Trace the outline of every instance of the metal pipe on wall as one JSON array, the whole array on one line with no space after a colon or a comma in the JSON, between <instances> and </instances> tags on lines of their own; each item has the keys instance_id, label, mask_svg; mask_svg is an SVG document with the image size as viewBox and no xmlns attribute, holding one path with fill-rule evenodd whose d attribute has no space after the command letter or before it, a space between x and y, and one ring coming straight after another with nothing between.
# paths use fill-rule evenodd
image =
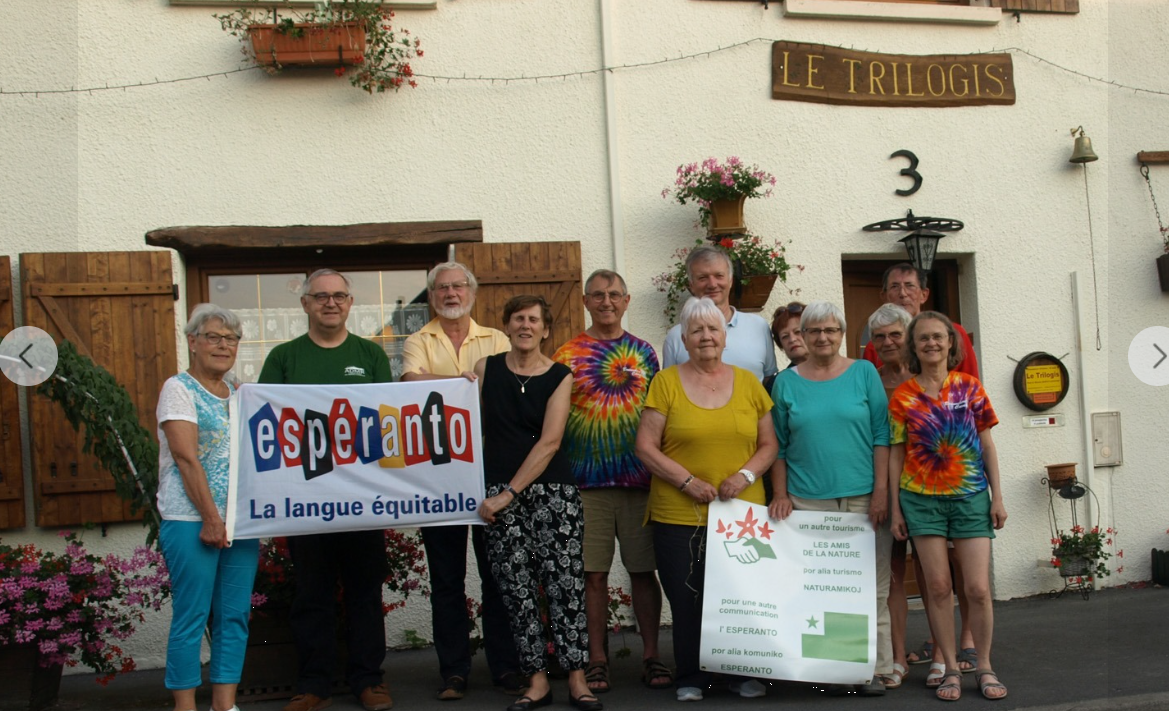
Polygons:
<instances>
[{"instance_id":1,"label":"metal pipe on wall","mask_svg":"<svg viewBox=\"0 0 1169 711\"><path fill-rule=\"evenodd\" d=\"M618 144L614 78L610 72L601 72L604 97L606 145L606 154L609 182L609 202L611 226L611 242L613 253L613 270L625 276L625 255L623 217L618 156L619 151ZM610 0L598 0L602 66L606 67L613 66L612 28L610 19L612 11Z\"/></svg>"}]
</instances>

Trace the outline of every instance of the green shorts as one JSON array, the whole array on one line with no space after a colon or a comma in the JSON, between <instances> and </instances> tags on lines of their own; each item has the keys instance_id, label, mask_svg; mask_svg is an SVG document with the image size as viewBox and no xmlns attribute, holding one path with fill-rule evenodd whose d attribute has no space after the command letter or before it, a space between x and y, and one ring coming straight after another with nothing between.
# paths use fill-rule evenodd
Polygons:
<instances>
[{"instance_id":1,"label":"green shorts","mask_svg":"<svg viewBox=\"0 0 1169 711\"><path fill-rule=\"evenodd\" d=\"M989 488L964 499L954 499L918 494L904 490L900 491L900 505L910 536L940 536L951 539L972 538L995 538L990 512L990 499Z\"/></svg>"},{"instance_id":2,"label":"green shorts","mask_svg":"<svg viewBox=\"0 0 1169 711\"><path fill-rule=\"evenodd\" d=\"M584 513L583 559L586 572L609 572L616 549L615 542L619 540L622 562L629 573L653 572L656 568L653 544L653 528L644 523L649 494L647 490L623 488L600 488L580 490Z\"/></svg>"}]
</instances>

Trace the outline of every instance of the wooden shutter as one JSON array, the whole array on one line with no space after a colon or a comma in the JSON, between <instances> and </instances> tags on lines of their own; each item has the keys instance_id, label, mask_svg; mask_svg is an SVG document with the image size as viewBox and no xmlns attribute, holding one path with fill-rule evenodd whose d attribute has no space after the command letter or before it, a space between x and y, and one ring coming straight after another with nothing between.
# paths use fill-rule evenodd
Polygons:
<instances>
[{"instance_id":1,"label":"wooden shutter","mask_svg":"<svg viewBox=\"0 0 1169 711\"><path fill-rule=\"evenodd\" d=\"M156 430L155 407L164 380L177 372L176 329L170 252L163 251L21 254L22 289L25 324L43 329L57 340L68 339L83 353L110 372L128 392L137 409L141 424L153 434ZM29 396L34 494L37 526L56 526L131 520L129 506L116 495L112 477L90 456L81 453L82 438L66 420L58 405L41 396Z\"/></svg>"},{"instance_id":2,"label":"wooden shutter","mask_svg":"<svg viewBox=\"0 0 1169 711\"><path fill-rule=\"evenodd\" d=\"M472 317L482 325L501 328L503 308L508 299L519 294L533 294L543 296L552 306L554 325L552 336L543 343L542 351L551 357L557 347L586 329L582 296L580 242L526 242L522 243L460 243L455 246L457 260L468 266L480 284Z\"/></svg>"},{"instance_id":3,"label":"wooden shutter","mask_svg":"<svg viewBox=\"0 0 1169 711\"><path fill-rule=\"evenodd\" d=\"M1074 14L1079 12L1079 0L990 0L990 6L1000 8L1008 12L1033 12L1056 13Z\"/></svg>"},{"instance_id":4,"label":"wooden shutter","mask_svg":"<svg viewBox=\"0 0 1169 711\"><path fill-rule=\"evenodd\" d=\"M6 377L0 377L0 530L23 527L25 523L25 510L20 421L17 386ZM15 327L11 277L11 261L9 256L0 256L0 339L8 335Z\"/></svg>"}]
</instances>

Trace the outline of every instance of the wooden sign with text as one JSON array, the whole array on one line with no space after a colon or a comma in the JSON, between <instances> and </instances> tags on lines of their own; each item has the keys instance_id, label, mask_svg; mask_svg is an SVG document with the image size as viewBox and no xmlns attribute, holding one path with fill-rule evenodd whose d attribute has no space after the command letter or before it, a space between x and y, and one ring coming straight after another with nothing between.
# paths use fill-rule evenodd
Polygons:
<instances>
[{"instance_id":1,"label":"wooden sign with text","mask_svg":"<svg viewBox=\"0 0 1169 711\"><path fill-rule=\"evenodd\" d=\"M772 99L849 105L938 107L984 105L1010 105L1015 103L1012 57L1006 53L958 55L898 55L864 52L823 45L778 41L773 44L772 73Z\"/></svg>"}]
</instances>

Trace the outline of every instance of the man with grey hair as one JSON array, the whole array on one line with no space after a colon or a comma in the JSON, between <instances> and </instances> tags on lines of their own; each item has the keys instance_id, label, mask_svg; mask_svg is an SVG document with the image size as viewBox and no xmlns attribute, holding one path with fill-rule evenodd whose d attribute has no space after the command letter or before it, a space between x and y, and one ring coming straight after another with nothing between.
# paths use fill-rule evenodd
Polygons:
<instances>
[{"instance_id":1,"label":"man with grey hair","mask_svg":"<svg viewBox=\"0 0 1169 711\"><path fill-rule=\"evenodd\" d=\"M733 281L733 266L726 252L712 245L701 245L692 250L686 260L689 290L695 297L709 297L723 314L727 324L726 346L723 355L723 362L748 370L761 380L777 373L778 369L769 325L761 316L739 311L729 304L729 299ZM680 323L668 331L663 350L663 369L687 361L690 357L682 344Z\"/></svg>"},{"instance_id":2,"label":"man with grey hair","mask_svg":"<svg viewBox=\"0 0 1169 711\"><path fill-rule=\"evenodd\" d=\"M385 533L382 529L293 536L287 538L296 574L296 585L290 621L299 660L297 692L283 711L317 711L331 705L332 678L336 663L336 590L338 578L342 584L348 645L347 682L367 711L385 711L394 705L383 679L382 665L386 649L381 593L386 573ZM264 384L339 385L392 382L392 373L386 352L375 343L348 332L346 323L353 300L348 279L337 271L322 268L309 276L302 285L300 301L308 319L308 333L273 348L266 358L258 381Z\"/></svg>"},{"instance_id":3,"label":"man with grey hair","mask_svg":"<svg viewBox=\"0 0 1169 711\"><path fill-rule=\"evenodd\" d=\"M450 378L471 372L480 359L510 350L508 337L497 329L480 326L470 315L475 302L477 282L471 271L460 262L444 262L434 267L427 275L428 300L437 317L408 337L404 345L404 381ZM426 552L431 584L432 630L442 684L436 697L441 700L463 699L471 669L471 658L465 589L468 525L447 525L423 527L421 531ZM518 696L526 686L519 671L519 660L505 607L491 571L486 552L484 526L470 526L470 533L482 585L483 641L493 681L502 691Z\"/></svg>"},{"instance_id":4,"label":"man with grey hair","mask_svg":"<svg viewBox=\"0 0 1169 711\"><path fill-rule=\"evenodd\" d=\"M571 406L563 441L580 492L584 513L584 557L586 612L589 636L589 663L585 673L589 688L594 694L610 691L609 662L607 655L609 596L608 580L617 542L632 585L632 605L643 642L642 679L649 688L662 689L672 686L672 672L660 661L658 648L662 593L655 572L652 528L643 525L652 475L635 453L637 430L651 380L660 368L652 345L624 330L622 320L631 300L624 280L617 272L599 268L586 279L583 303L591 318L590 328L559 347L552 359L571 368L574 378Z\"/></svg>"}]
</instances>

